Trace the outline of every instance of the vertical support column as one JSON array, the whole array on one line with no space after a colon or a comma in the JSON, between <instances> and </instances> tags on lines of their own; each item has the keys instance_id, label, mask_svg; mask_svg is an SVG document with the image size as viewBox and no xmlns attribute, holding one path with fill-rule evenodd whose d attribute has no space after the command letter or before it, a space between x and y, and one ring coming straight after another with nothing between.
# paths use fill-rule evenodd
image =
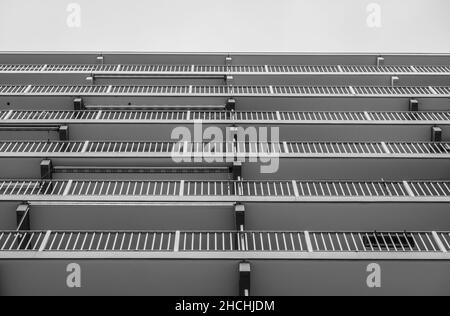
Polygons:
<instances>
[{"instance_id":1,"label":"vertical support column","mask_svg":"<svg viewBox=\"0 0 450 316\"><path fill-rule=\"evenodd\" d=\"M41 179L44 180L52 180L53 167L52 162L51 160L43 160L40 165L41 175Z\"/></svg>"},{"instance_id":2,"label":"vertical support column","mask_svg":"<svg viewBox=\"0 0 450 316\"><path fill-rule=\"evenodd\" d=\"M238 128L234 125L228 128L229 138L229 139L233 141L233 145L236 146L238 139Z\"/></svg>"},{"instance_id":3,"label":"vertical support column","mask_svg":"<svg viewBox=\"0 0 450 316\"><path fill-rule=\"evenodd\" d=\"M51 181L53 178L53 165L51 160L43 160L40 165L41 178L43 181L42 186L43 192L52 192L52 185Z\"/></svg>"},{"instance_id":4,"label":"vertical support column","mask_svg":"<svg viewBox=\"0 0 450 316\"><path fill-rule=\"evenodd\" d=\"M434 142L442 142L442 128L438 127L432 127L431 136L431 141Z\"/></svg>"},{"instance_id":5,"label":"vertical support column","mask_svg":"<svg viewBox=\"0 0 450 316\"><path fill-rule=\"evenodd\" d=\"M234 125L231 127L230 127L229 131L231 135L230 139L231 138L232 139L234 146L236 155L235 160L236 161L240 161L241 159L242 158L238 155L241 153L240 150L238 142L239 138L239 128Z\"/></svg>"},{"instance_id":6,"label":"vertical support column","mask_svg":"<svg viewBox=\"0 0 450 316\"><path fill-rule=\"evenodd\" d=\"M17 231L22 232L30 231L31 229L30 211L31 209L29 204L22 204L17 207L16 212L17 227ZM18 248L21 250L26 250L28 244L30 240L30 236L27 234L22 235L22 233L17 239Z\"/></svg>"},{"instance_id":7,"label":"vertical support column","mask_svg":"<svg viewBox=\"0 0 450 316\"><path fill-rule=\"evenodd\" d=\"M233 160L233 164L230 171L232 176L233 181L241 181L242 179L242 165L240 153L240 150L238 142L238 129L235 127L230 127L228 130L229 135L227 139L232 139L231 150L232 150L234 155ZM232 188L232 194L237 194L237 192L234 192L234 185Z\"/></svg>"},{"instance_id":8,"label":"vertical support column","mask_svg":"<svg viewBox=\"0 0 450 316\"><path fill-rule=\"evenodd\" d=\"M241 262L239 265L239 296L248 297L250 296L251 284L251 267L250 263L246 262Z\"/></svg>"},{"instance_id":9,"label":"vertical support column","mask_svg":"<svg viewBox=\"0 0 450 316\"><path fill-rule=\"evenodd\" d=\"M240 162L238 156L239 150L237 142L238 141L237 128L233 125L228 128L227 140L232 141L232 150L234 154L233 164L230 171L232 176L233 181L241 181L242 177L242 162ZM241 235L239 232L243 232L245 229L245 209L244 205L237 203L234 208L235 218L235 224L237 232L235 249L241 249ZM246 263L241 263L239 266L240 279L239 284L239 294L244 295L249 292L250 288L247 285L247 278L246 271L249 270ZM232 68L233 59L229 54L225 59L226 72L225 79L225 84L229 87L233 87L235 82L234 77L231 72ZM229 114L231 118L236 109L236 100L231 96L226 102L225 109ZM238 194L235 190L235 183L232 187L232 194ZM249 281L249 275L248 277L248 283Z\"/></svg>"},{"instance_id":10,"label":"vertical support column","mask_svg":"<svg viewBox=\"0 0 450 316\"><path fill-rule=\"evenodd\" d=\"M64 125L64 126L59 127L59 131L58 129L60 141L68 141L70 140L69 131L69 127Z\"/></svg>"},{"instance_id":11,"label":"vertical support column","mask_svg":"<svg viewBox=\"0 0 450 316\"><path fill-rule=\"evenodd\" d=\"M235 171L239 173L239 164L236 164L236 162L240 162L241 157L240 156L240 149L238 145L238 128L234 126L232 126L227 128L227 135L226 139L227 139L226 149L227 153L231 150L232 156L230 156L229 161L227 156L227 162L233 162L233 165L230 170L232 174L234 180L238 180L236 179L235 178ZM236 175L239 176L239 174ZM231 148L228 147L230 146Z\"/></svg>"},{"instance_id":12,"label":"vertical support column","mask_svg":"<svg viewBox=\"0 0 450 316\"><path fill-rule=\"evenodd\" d=\"M75 98L74 101L74 110L77 111L82 111L86 110L86 109L83 98Z\"/></svg>"},{"instance_id":13,"label":"vertical support column","mask_svg":"<svg viewBox=\"0 0 450 316\"><path fill-rule=\"evenodd\" d=\"M244 232L245 230L245 206L241 204L237 203L239 204L236 204L234 210L235 210L235 214L236 230L240 232Z\"/></svg>"},{"instance_id":14,"label":"vertical support column","mask_svg":"<svg viewBox=\"0 0 450 316\"><path fill-rule=\"evenodd\" d=\"M237 203L234 208L235 218L235 228L237 232L237 233L235 241L235 249L241 250L241 251L245 250L245 217L246 219L245 212L245 206L239 203Z\"/></svg>"},{"instance_id":15,"label":"vertical support column","mask_svg":"<svg viewBox=\"0 0 450 316\"><path fill-rule=\"evenodd\" d=\"M21 204L17 207L16 211L17 225L17 230L20 231L28 231L31 229L30 222L30 209L31 209L29 204Z\"/></svg>"},{"instance_id":16,"label":"vertical support column","mask_svg":"<svg viewBox=\"0 0 450 316\"><path fill-rule=\"evenodd\" d=\"M233 59L230 55L225 58L225 72L226 70L225 79L225 84L228 88L229 93L231 91L234 84L234 78L231 72L232 70L232 65ZM230 104L230 100L228 100L226 107L227 112L228 111L234 111L235 109L235 102L234 105Z\"/></svg>"},{"instance_id":17,"label":"vertical support column","mask_svg":"<svg viewBox=\"0 0 450 316\"><path fill-rule=\"evenodd\" d=\"M235 161L234 163L233 161L233 165L231 168L232 173L232 177L234 181L238 181L242 180L242 162L240 161Z\"/></svg>"}]
</instances>

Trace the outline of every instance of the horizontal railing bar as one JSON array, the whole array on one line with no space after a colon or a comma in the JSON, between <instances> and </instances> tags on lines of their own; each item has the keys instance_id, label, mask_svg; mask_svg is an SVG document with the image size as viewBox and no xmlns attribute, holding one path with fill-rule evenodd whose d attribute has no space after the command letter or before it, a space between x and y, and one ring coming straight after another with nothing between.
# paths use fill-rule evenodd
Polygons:
<instances>
[{"instance_id":1,"label":"horizontal railing bar","mask_svg":"<svg viewBox=\"0 0 450 316\"><path fill-rule=\"evenodd\" d=\"M216 142L210 143L206 142L190 143L168 142L130 142L94 141L90 142L40 141L0 141L0 157L96 157L100 158L109 157L146 157L169 158L206 157L235 157L242 158L263 157L286 158L309 158L313 157L320 158L418 158L450 158L450 143L446 142L269 142Z\"/></svg>"},{"instance_id":2,"label":"horizontal railing bar","mask_svg":"<svg viewBox=\"0 0 450 316\"><path fill-rule=\"evenodd\" d=\"M287 260L292 261L305 260L334 261L414 261L426 261L437 262L450 260L450 255L447 253L395 253L391 252L373 253L364 253L358 252L340 253L318 252L309 253L299 252L115 252L108 251L104 252L12 252L0 253L0 258L4 260L106 260L181 260L198 261L205 260L246 261L250 260L255 261L263 260L280 261Z\"/></svg>"},{"instance_id":3,"label":"horizontal railing bar","mask_svg":"<svg viewBox=\"0 0 450 316\"><path fill-rule=\"evenodd\" d=\"M58 131L60 127L61 126L46 126L38 125L34 126L28 125L8 125L0 124L0 131Z\"/></svg>"},{"instance_id":4,"label":"horizontal railing bar","mask_svg":"<svg viewBox=\"0 0 450 316\"><path fill-rule=\"evenodd\" d=\"M21 74L25 73L38 74L87 74L99 76L106 75L163 75L167 74L172 75L260 75L340 75L344 76L353 75L412 75L416 76L427 75L450 75L450 66L435 66L429 65L417 66L407 65L395 66L341 65L232 65L228 66L212 65L153 65L149 64L135 65L126 65L107 64L103 65L83 64L71 65L51 64L45 65L9 64L0 65L0 73L9 74Z\"/></svg>"},{"instance_id":5,"label":"horizontal railing bar","mask_svg":"<svg viewBox=\"0 0 450 316\"><path fill-rule=\"evenodd\" d=\"M143 73L135 72L130 74L126 73L116 72L118 73L110 73L112 74L104 73L97 73L93 74L93 79L187 79L185 80L193 79L216 80L222 79L223 81L226 77L226 74L220 74L220 73L216 75L212 74L198 73L200 74L190 74L163 72L147 73Z\"/></svg>"},{"instance_id":6,"label":"horizontal railing bar","mask_svg":"<svg viewBox=\"0 0 450 316\"><path fill-rule=\"evenodd\" d=\"M446 98L450 97L450 87L443 86L443 87L436 86L426 87L419 86L411 87L399 87L385 86L381 87L369 86L365 87L335 86L221 86L206 85L202 86L177 85L169 86L144 86L96 85L82 86L42 85L16 86L12 85L6 86L0 86L0 96L68 96L72 97L93 96L103 97L112 96L161 97L272 97L347 97L352 98L357 97L410 98L414 97L431 98Z\"/></svg>"},{"instance_id":7,"label":"horizontal railing bar","mask_svg":"<svg viewBox=\"0 0 450 316\"><path fill-rule=\"evenodd\" d=\"M114 181L50 180L46 181L36 180L0 180L0 201L45 201L54 202L58 201L107 202L205 202L209 201L218 202L270 202L274 203L327 202L342 202L346 203L363 202L383 203L398 202L417 202L446 203L450 202L450 183L446 181L427 181L413 182L409 181L387 182L318 181L136 181Z\"/></svg>"},{"instance_id":8,"label":"horizontal railing bar","mask_svg":"<svg viewBox=\"0 0 450 316\"><path fill-rule=\"evenodd\" d=\"M86 166L57 166L53 168L53 173L86 173L90 174L92 173L105 174L118 173L123 174L132 173L136 173L143 174L141 173L154 174L200 174L205 173L209 174L214 173L230 173L230 167L108 167Z\"/></svg>"},{"instance_id":9,"label":"horizontal railing bar","mask_svg":"<svg viewBox=\"0 0 450 316\"><path fill-rule=\"evenodd\" d=\"M273 231L246 231L242 232L228 231L13 231L0 231L0 255L17 252L64 253L82 252L99 254L104 253L155 253L166 254L171 252L190 253L223 253L275 254L292 253L367 254L440 254L447 254L443 241L442 236L449 233L439 232L381 232L377 231L363 232L345 232L339 231L333 232Z\"/></svg>"},{"instance_id":10,"label":"horizontal railing bar","mask_svg":"<svg viewBox=\"0 0 450 316\"><path fill-rule=\"evenodd\" d=\"M210 111L187 110L159 111L150 111L146 110L132 111L107 110L97 111L89 110L87 111L10 111L9 115L0 118L0 126L10 124L86 124L125 123L134 124L138 123L151 124L169 124L192 123L200 121L205 123L224 124L256 124L260 123L281 124L339 124L398 125L441 124L450 125L450 112L290 112L284 111L262 112L242 112Z\"/></svg>"}]
</instances>

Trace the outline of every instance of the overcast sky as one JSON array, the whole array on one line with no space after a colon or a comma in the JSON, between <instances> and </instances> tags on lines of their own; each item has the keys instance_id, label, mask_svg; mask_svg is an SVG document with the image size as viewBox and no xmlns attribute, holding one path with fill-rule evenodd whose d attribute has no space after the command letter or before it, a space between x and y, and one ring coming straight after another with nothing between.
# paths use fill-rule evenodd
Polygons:
<instances>
[{"instance_id":1,"label":"overcast sky","mask_svg":"<svg viewBox=\"0 0 450 316\"><path fill-rule=\"evenodd\" d=\"M82 50L105 51L172 51L186 52L193 51L212 52L269 51L288 52L405 52L450 53L450 0L444 0L225 0L52 0L0 0L0 50Z\"/></svg>"}]
</instances>

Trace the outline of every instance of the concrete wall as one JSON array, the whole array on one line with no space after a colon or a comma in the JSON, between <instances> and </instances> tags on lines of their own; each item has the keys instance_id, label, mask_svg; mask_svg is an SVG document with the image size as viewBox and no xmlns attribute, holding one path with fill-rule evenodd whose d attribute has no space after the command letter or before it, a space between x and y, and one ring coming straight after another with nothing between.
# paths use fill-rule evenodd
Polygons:
<instances>
[{"instance_id":1,"label":"concrete wall","mask_svg":"<svg viewBox=\"0 0 450 316\"><path fill-rule=\"evenodd\" d=\"M74 261L30 261L0 261L0 295L146 295L233 296L238 294L238 261L170 261L153 260L77 261L81 268L81 289L70 289L66 286L67 266ZM275 295L420 295L448 295L450 291L449 262L425 262L419 261L397 262L378 262L381 269L381 288L369 289L367 285L367 266L374 262L364 261L353 262L345 261L252 261L252 295L258 296Z\"/></svg>"},{"instance_id":2,"label":"concrete wall","mask_svg":"<svg viewBox=\"0 0 450 316\"><path fill-rule=\"evenodd\" d=\"M246 224L248 230L261 231L369 231L427 231L431 230L442 231L449 231L450 215L447 204L441 203L407 204L381 203L336 203L332 204L322 203L300 203L296 204L288 203L272 203L270 204L246 204ZM211 230L216 231L227 230L233 230L235 226L233 206L221 207L211 205L186 207L164 206L135 206L131 207L107 206L78 206L56 205L52 206L32 205L31 226L32 230ZM0 203L0 230L14 230L16 226L16 217L15 211L19 203Z\"/></svg>"}]
</instances>

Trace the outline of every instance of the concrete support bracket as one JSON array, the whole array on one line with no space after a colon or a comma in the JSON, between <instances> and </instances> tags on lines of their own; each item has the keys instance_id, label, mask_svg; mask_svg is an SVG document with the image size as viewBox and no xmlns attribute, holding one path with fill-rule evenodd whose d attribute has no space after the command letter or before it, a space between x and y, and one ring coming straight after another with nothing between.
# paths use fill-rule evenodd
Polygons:
<instances>
[{"instance_id":1,"label":"concrete support bracket","mask_svg":"<svg viewBox=\"0 0 450 316\"><path fill-rule=\"evenodd\" d=\"M411 99L409 103L409 111L412 112L418 112L419 110L419 104L418 100L412 99Z\"/></svg>"},{"instance_id":2,"label":"concrete support bracket","mask_svg":"<svg viewBox=\"0 0 450 316\"><path fill-rule=\"evenodd\" d=\"M232 177L234 181L240 181L243 179L242 174L242 162L238 161L235 161L233 164L233 166L231 168L232 173Z\"/></svg>"},{"instance_id":3,"label":"concrete support bracket","mask_svg":"<svg viewBox=\"0 0 450 316\"><path fill-rule=\"evenodd\" d=\"M391 79L391 87L395 87L400 80L401 79L397 76L392 76Z\"/></svg>"},{"instance_id":4,"label":"concrete support bracket","mask_svg":"<svg viewBox=\"0 0 450 316\"><path fill-rule=\"evenodd\" d=\"M104 58L103 54L99 54L96 58L97 65L98 64L103 65L105 62L105 56Z\"/></svg>"},{"instance_id":5,"label":"concrete support bracket","mask_svg":"<svg viewBox=\"0 0 450 316\"><path fill-rule=\"evenodd\" d=\"M438 127L432 127L431 136L431 141L434 142L442 142L442 128Z\"/></svg>"},{"instance_id":6,"label":"concrete support bracket","mask_svg":"<svg viewBox=\"0 0 450 316\"><path fill-rule=\"evenodd\" d=\"M27 231L31 230L30 212L31 208L30 205L25 203L26 204L21 204L17 207L16 211L17 223L17 231Z\"/></svg>"},{"instance_id":7,"label":"concrete support bracket","mask_svg":"<svg viewBox=\"0 0 450 316\"><path fill-rule=\"evenodd\" d=\"M236 111L236 100L233 98L229 98L231 99L228 99L225 107L226 111Z\"/></svg>"},{"instance_id":8,"label":"concrete support bracket","mask_svg":"<svg viewBox=\"0 0 450 316\"><path fill-rule=\"evenodd\" d=\"M225 65L228 67L232 66L233 60L234 59L230 56L227 56L225 59Z\"/></svg>"},{"instance_id":9,"label":"concrete support bracket","mask_svg":"<svg viewBox=\"0 0 450 316\"><path fill-rule=\"evenodd\" d=\"M53 165L51 160L43 160L40 165L41 177L42 180L52 180L53 178Z\"/></svg>"},{"instance_id":10,"label":"concrete support bracket","mask_svg":"<svg viewBox=\"0 0 450 316\"><path fill-rule=\"evenodd\" d=\"M245 297L249 297L250 295L251 281L251 267L250 263L246 262L241 262L239 265L239 295Z\"/></svg>"},{"instance_id":11,"label":"concrete support bracket","mask_svg":"<svg viewBox=\"0 0 450 316\"><path fill-rule=\"evenodd\" d=\"M385 65L385 58L381 56L379 56L376 61L377 67L380 67Z\"/></svg>"},{"instance_id":12,"label":"concrete support bracket","mask_svg":"<svg viewBox=\"0 0 450 316\"><path fill-rule=\"evenodd\" d=\"M82 111L86 110L85 103L84 105L84 100L81 98L75 98L73 102L74 102L74 110L77 111Z\"/></svg>"},{"instance_id":13,"label":"concrete support bracket","mask_svg":"<svg viewBox=\"0 0 450 316\"><path fill-rule=\"evenodd\" d=\"M235 207L235 216L236 226L236 230L241 232L245 231L245 217L246 219L245 212L245 206L241 204L236 204Z\"/></svg>"},{"instance_id":14,"label":"concrete support bracket","mask_svg":"<svg viewBox=\"0 0 450 316\"><path fill-rule=\"evenodd\" d=\"M69 127L65 125L61 126L60 126L58 130L60 141L69 141L70 139L69 131Z\"/></svg>"}]
</instances>

